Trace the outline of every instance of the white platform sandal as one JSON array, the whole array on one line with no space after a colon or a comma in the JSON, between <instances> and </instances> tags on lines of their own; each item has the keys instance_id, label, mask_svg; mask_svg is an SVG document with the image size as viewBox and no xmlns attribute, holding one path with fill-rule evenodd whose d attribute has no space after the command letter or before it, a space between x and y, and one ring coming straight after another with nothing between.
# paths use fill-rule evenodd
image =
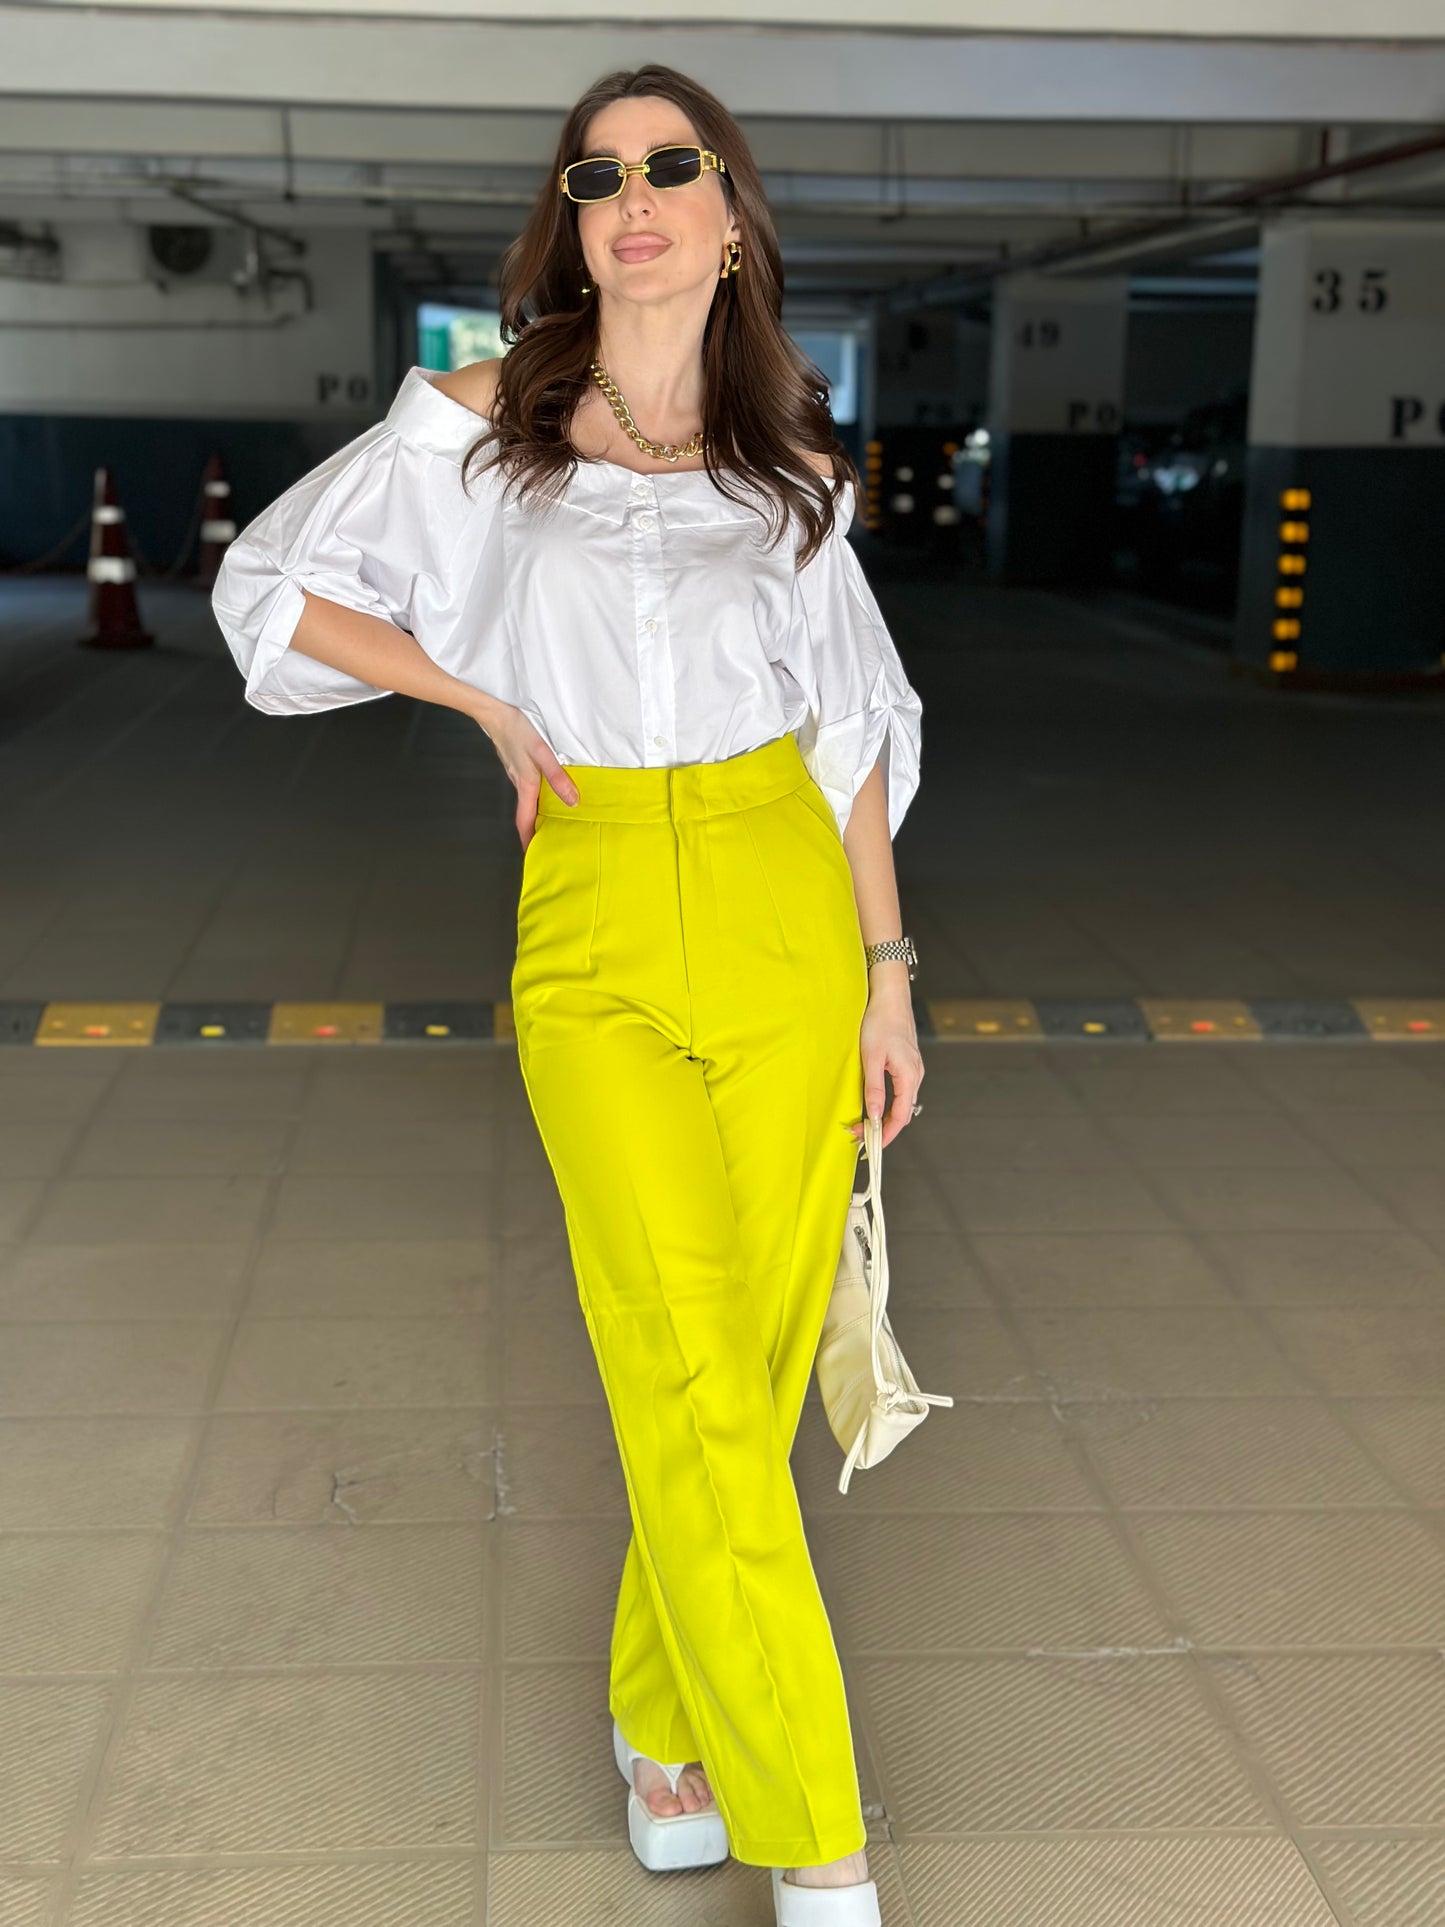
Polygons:
<instances>
[{"instance_id":1,"label":"white platform sandal","mask_svg":"<svg viewBox=\"0 0 1445 1927\"><path fill-rule=\"evenodd\" d=\"M773 1867L772 1874L776 1927L882 1927L875 1880L834 1887L803 1886L784 1880L784 1869Z\"/></svg>"},{"instance_id":2,"label":"white platform sandal","mask_svg":"<svg viewBox=\"0 0 1445 1927\"><path fill-rule=\"evenodd\" d=\"M728 1859L730 1850L725 1825L715 1803L701 1810L668 1816L655 1815L635 1789L632 1772L633 1761L649 1757L630 1747L615 1720L613 1724L614 1755L620 1772L629 1784L628 1817L629 1837L635 1854L643 1866L654 1872L710 1866ZM674 1793L687 1762L671 1765L658 1762Z\"/></svg>"}]
</instances>

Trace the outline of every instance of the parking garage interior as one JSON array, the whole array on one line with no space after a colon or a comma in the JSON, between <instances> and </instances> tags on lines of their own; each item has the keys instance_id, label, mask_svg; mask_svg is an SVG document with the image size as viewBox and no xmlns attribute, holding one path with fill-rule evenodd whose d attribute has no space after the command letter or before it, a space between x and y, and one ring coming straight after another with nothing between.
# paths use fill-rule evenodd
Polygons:
<instances>
[{"instance_id":1,"label":"parking garage interior","mask_svg":"<svg viewBox=\"0 0 1445 1927\"><path fill-rule=\"evenodd\" d=\"M762 172L786 264L785 326L822 373L863 493L850 537L923 705L922 786L894 843L927 1101L886 1159L894 1329L956 1402L845 1494L815 1388L792 1462L848 1685L873 1871L887 1927L1434 1927L1445 1903L1445 447L1445 28L1422 0L1227 3L1175 27L1133 0L730 6L446 5L133 6L0 5L0 1600L0 1918L19 1927L321 1926L766 1923L772 1903L756 1867L652 1876L633 1863L607 1732L607 1632L629 1513L550 1173L521 1089L508 1001L521 863L513 785L469 719L400 695L302 719L252 709L209 601L227 543L297 478L381 419L405 376L501 354L497 267L546 174L562 114L597 74L660 60L702 79L738 116Z\"/></svg>"}]
</instances>

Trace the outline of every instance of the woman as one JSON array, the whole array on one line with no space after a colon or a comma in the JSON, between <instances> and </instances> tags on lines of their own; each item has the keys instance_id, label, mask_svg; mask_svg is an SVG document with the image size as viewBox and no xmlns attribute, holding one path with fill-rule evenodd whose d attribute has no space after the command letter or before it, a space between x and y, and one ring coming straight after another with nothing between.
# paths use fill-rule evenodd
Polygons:
<instances>
[{"instance_id":1,"label":"woman","mask_svg":"<svg viewBox=\"0 0 1445 1927\"><path fill-rule=\"evenodd\" d=\"M507 356L438 379L412 368L387 417L290 489L230 545L213 602L257 708L296 714L400 691L466 712L486 731L515 787L524 865L511 1005L527 1095L560 1193L577 1284L620 1451L633 1527L613 1627L609 1699L634 1848L648 1867L706 1865L728 1855L772 1869L779 1922L868 1927L879 1921L840 1667L804 1538L789 1459L840 1249L862 1132L861 1099L892 1140L914 1115L922 1076L890 841L918 784L921 710L845 536L857 473L832 431L823 378L782 332L780 256L756 169L737 125L711 94L671 69L654 66L604 77L567 116L552 174L500 273Z\"/></svg>"}]
</instances>

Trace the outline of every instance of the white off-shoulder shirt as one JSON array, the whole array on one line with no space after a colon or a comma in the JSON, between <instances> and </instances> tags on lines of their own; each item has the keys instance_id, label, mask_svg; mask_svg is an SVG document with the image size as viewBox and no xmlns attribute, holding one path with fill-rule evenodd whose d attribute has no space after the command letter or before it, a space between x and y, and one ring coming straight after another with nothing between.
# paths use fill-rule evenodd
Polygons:
<instances>
[{"instance_id":1,"label":"white off-shoulder shirt","mask_svg":"<svg viewBox=\"0 0 1445 1927\"><path fill-rule=\"evenodd\" d=\"M727 499L702 470L639 474L611 461L578 461L563 499L552 505L504 501L502 471L475 465L464 492L460 464L488 422L434 386L429 370L411 367L385 417L300 479L244 528L227 547L212 593L216 620L246 680L245 700L269 714L311 713L390 694L287 648L304 607L302 589L396 623L453 677L523 710L561 763L660 767L726 759L791 732L843 831L859 788L881 754L892 836L919 784L922 710L846 532L855 512L851 489L841 492L834 533L805 568L796 569L797 522L770 553L759 511Z\"/></svg>"}]
</instances>

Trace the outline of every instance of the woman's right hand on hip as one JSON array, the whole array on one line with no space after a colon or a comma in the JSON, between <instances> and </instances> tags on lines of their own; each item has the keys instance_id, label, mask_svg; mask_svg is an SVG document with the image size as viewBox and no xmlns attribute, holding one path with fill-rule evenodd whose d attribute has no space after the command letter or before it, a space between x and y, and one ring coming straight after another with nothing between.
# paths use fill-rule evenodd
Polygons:
<instances>
[{"instance_id":1,"label":"woman's right hand on hip","mask_svg":"<svg viewBox=\"0 0 1445 1927\"><path fill-rule=\"evenodd\" d=\"M488 697L485 707L477 712L476 719L491 741L518 795L515 823L525 852L534 832L541 783L546 780L564 803L571 805L580 800L577 786L528 716L518 707Z\"/></svg>"}]
</instances>

